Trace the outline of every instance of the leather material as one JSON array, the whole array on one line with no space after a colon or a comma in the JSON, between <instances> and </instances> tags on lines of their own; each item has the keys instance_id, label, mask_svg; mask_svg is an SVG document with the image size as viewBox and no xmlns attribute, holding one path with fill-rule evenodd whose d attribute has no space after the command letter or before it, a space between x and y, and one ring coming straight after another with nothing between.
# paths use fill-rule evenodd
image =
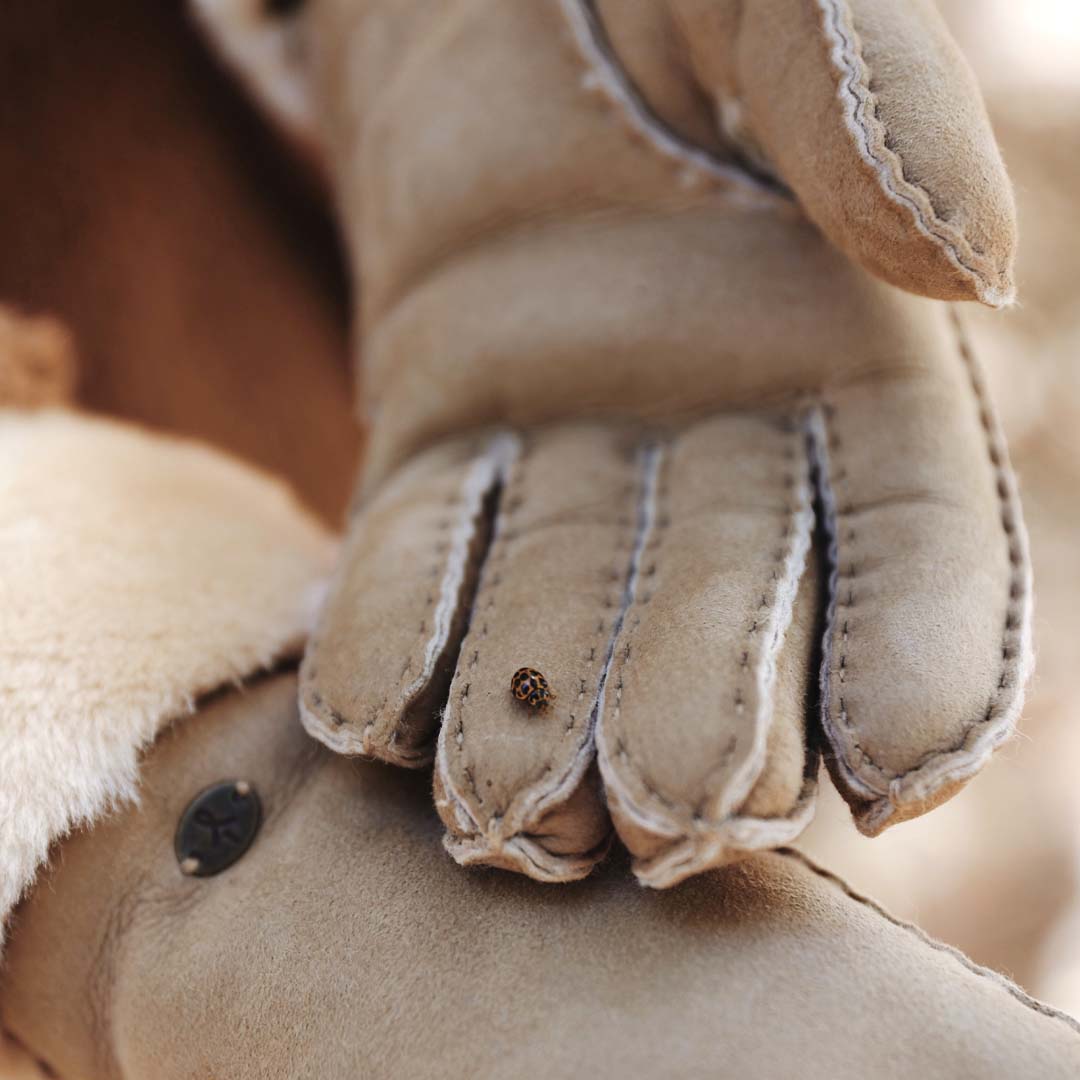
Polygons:
<instances>
[{"instance_id":1,"label":"leather material","mask_svg":"<svg viewBox=\"0 0 1080 1080\"><path fill-rule=\"evenodd\" d=\"M1030 664L1030 586L1025 535L1004 447L958 318L934 298L1007 302L1015 237L1011 192L972 77L930 5L779 0L757 5L637 2L402 4L324 0L303 14L321 144L356 271L369 447L345 557L301 673L307 728L333 748L415 766L436 758L436 799L459 861L509 866L547 881L582 877L606 849L609 813L643 881L660 886L794 836L810 817L818 740L861 829L873 834L954 794L1013 730ZM523 717L508 686L520 666L540 669L559 695L552 709ZM222 39L245 32L224 1L211 4Z\"/></svg>"},{"instance_id":2,"label":"leather material","mask_svg":"<svg viewBox=\"0 0 1080 1080\"><path fill-rule=\"evenodd\" d=\"M2 979L5 1024L63 1078L224 1076L232 1079L501 1077L698 1078L729 1076L847 1080L908 1077L1065 1080L1080 1070L1080 1031L1073 1020L1028 997L1014 985L892 917L792 851L761 854L665 893L642 893L619 858L583 882L554 891L506 874L464 873L438 853L439 839L426 779L348 760L307 739L297 722L295 676L282 674L221 695L156 743L143 764L142 803L72 837L18 917ZM224 775L245 776L259 792L267 815L245 858L212 879L185 877L172 855L172 830L189 799ZM762 1001L782 1023L762 1023Z\"/></svg>"}]
</instances>

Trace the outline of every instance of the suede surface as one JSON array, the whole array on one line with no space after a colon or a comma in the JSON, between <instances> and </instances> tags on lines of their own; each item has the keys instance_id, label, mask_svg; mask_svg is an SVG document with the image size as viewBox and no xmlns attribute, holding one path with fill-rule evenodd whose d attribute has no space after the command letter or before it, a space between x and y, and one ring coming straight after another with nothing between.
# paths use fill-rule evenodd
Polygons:
<instances>
[{"instance_id":1,"label":"suede surface","mask_svg":"<svg viewBox=\"0 0 1080 1080\"><path fill-rule=\"evenodd\" d=\"M975 80L931 0L813 0L769 0L748 3L674 0L673 5L702 81L751 144L755 157L792 187L809 217L843 250L883 279L918 293L948 299L979 299L995 308L1014 301L1013 263L1017 229L1012 194Z\"/></svg>"},{"instance_id":2,"label":"suede surface","mask_svg":"<svg viewBox=\"0 0 1080 1080\"><path fill-rule=\"evenodd\" d=\"M873 835L952 796L1013 730L1030 666L1030 576L1014 481L976 361L955 314L892 286L938 298L1008 301L1015 236L1011 194L972 76L930 5L771 3L746 6L642 3L452 4L444 8L322 0L287 21L304 23L320 138L358 281L359 340L371 440L346 559L301 673L307 729L332 747L420 765L435 732L417 714L441 707L435 791L455 858L515 868L547 881L580 878L605 849L597 780L641 880L659 886L793 836L813 812L807 713L819 711L831 769L862 830ZM507 690L521 665L540 667L559 695L553 708L526 718ZM231 57L249 31L225 2L200 6ZM447 532L430 557L402 555L420 540L417 522ZM610 462L604 447L617 442L634 464ZM378 604L364 613L364 585L377 581ZM442 464L470 446L453 480ZM815 521L823 550L806 558ZM519 446L503 465L493 445Z\"/></svg>"},{"instance_id":3,"label":"suede surface","mask_svg":"<svg viewBox=\"0 0 1080 1080\"><path fill-rule=\"evenodd\" d=\"M804 1077L1065 1078L1080 1070L1080 1034L1074 1022L1025 997L1015 986L904 926L791 852L758 856L664 894L642 893L619 865L556 892L510 875L462 871L437 854L438 838L425 781L342 759L306 738L297 722L295 678L284 674L220 696L160 740L144 764L142 805L69 840L43 884L20 910L4 976L4 1024L66 1080L192 1077L536 1077ZM244 859L216 878L190 879L180 874L171 845L177 818L193 794L221 778L247 779L266 809L262 830Z\"/></svg>"},{"instance_id":4,"label":"suede surface","mask_svg":"<svg viewBox=\"0 0 1080 1080\"><path fill-rule=\"evenodd\" d=\"M325 438L348 421L340 390L282 398L284 353L301 355L281 327L305 325L305 274L294 274L290 288L277 288L277 251L295 241L296 209L272 194L279 184L237 124L233 93L198 60L172 12L120 1L105 20L79 15L24 41L23 55L37 62L6 66L7 108L0 111L13 168L5 172L6 246L3 263L6 286L35 293L39 305L56 297L84 351L84 375L97 404L203 434L294 475L308 500L336 514L352 465L346 439ZM1002 320L990 310L973 326L1022 475L1040 593L1037 628L1041 673L1025 715L1025 732L965 794L934 814L870 842L852 835L842 802L824 785L811 850L889 906L1050 1000L1076 1011L1075 934L1065 934L1073 904L1076 817L1074 651L1078 591L1074 577L1076 419L1074 281L1076 100L1060 79L1037 94L1032 80L1056 78L1052 60L1066 45L1068 25L1036 35L1029 24L1041 10L1023 9L991 19L986 7L954 2L967 52L985 35L988 54L977 67L991 91L992 113L1018 187L1024 239L1018 271L1024 305ZM187 305L165 305L162 296L189 295L205 274L201 250L214 248L216 305L192 320ZM325 384L313 368L337 363L332 351L318 346L332 335L310 335L303 345L300 369L311 389ZM58 188L86 191L79 220L52 231ZM135 258L116 255L131 248L132 231L153 212L164 231ZM4 27L37 21L56 5L41 3L10 11ZM274 295L253 321L237 298ZM254 220L241 230L220 228L231 215ZM147 132L168 132L169 157ZM103 157L80 152L81 145L110 147ZM1004 48L1031 66L1001 63ZM104 90L127 107L101 107ZM156 170L165 164L173 182L162 186ZM265 371L271 382L256 387L253 370ZM250 229L281 234L252 242ZM34 236L36 279L26 257ZM77 253L68 246L75 223L80 237ZM102 85L98 65L108 62L108 85ZM1037 59L1023 50L1044 41ZM169 32L145 32L155 19ZM26 139L39 125L48 138ZM41 63L61 49L62 63ZM100 93L81 93L89 79Z\"/></svg>"}]
</instances>

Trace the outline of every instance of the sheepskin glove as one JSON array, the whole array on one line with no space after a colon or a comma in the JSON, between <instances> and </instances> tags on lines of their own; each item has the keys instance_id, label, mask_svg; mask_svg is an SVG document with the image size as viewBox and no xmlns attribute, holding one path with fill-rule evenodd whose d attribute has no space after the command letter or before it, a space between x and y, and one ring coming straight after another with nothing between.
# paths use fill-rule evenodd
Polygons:
<instances>
[{"instance_id":1,"label":"sheepskin glove","mask_svg":"<svg viewBox=\"0 0 1080 1080\"><path fill-rule=\"evenodd\" d=\"M367 463L339 568L302 668L301 700L307 730L333 749L417 768L430 762L448 849L460 863L504 866L548 882L580 878L605 853L614 824L643 882L661 888L750 851L790 842L811 818L820 749L862 832L873 835L952 796L1013 730L1029 665L1030 584L1025 536L1004 445L956 313L941 300L1009 303L1015 231L1011 192L972 76L928 0L482 0L445 4L376 0L310 0L288 26L303 30L313 111L361 290L359 341L371 435ZM555 697L534 709L510 692L515 670L540 671Z\"/></svg>"}]
</instances>

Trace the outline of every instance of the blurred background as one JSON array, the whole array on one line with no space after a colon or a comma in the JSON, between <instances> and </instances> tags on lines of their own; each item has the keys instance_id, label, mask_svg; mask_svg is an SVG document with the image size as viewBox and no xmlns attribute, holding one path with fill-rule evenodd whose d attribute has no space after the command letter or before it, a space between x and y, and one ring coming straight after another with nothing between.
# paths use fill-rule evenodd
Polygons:
<instances>
[{"instance_id":1,"label":"blurred background","mask_svg":"<svg viewBox=\"0 0 1080 1080\"><path fill-rule=\"evenodd\" d=\"M177 0L115 0L96 6L69 0L7 0L0 43L0 305L53 317L69 330L85 404L209 440L288 477L316 510L334 525L341 519L360 449L350 387L346 274L318 185L284 156L275 138L207 53ZM984 964L1006 972L1037 997L1080 1015L1080 363L1080 209L1080 2L1068 0L941 0L941 6L982 81L1018 196L1022 234L1019 307L1002 315L975 309L967 313L1007 431L1022 486L1035 561L1038 668L1020 736L1001 752L984 775L944 808L869 842L856 834L832 786L825 783L819 816L801 846L861 890Z\"/></svg>"}]
</instances>

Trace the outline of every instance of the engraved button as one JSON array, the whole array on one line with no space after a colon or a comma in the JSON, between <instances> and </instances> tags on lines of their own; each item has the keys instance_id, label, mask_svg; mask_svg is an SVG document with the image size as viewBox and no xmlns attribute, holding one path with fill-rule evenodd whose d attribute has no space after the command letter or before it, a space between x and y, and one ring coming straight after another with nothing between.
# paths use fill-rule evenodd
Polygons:
<instances>
[{"instance_id":1,"label":"engraved button","mask_svg":"<svg viewBox=\"0 0 1080 1080\"><path fill-rule=\"evenodd\" d=\"M210 877L228 868L246 852L255 838L261 823L261 804L253 787L247 781L228 781L214 785L200 792L187 807L179 821L174 840L174 850L182 872L188 876Z\"/></svg>"}]
</instances>

